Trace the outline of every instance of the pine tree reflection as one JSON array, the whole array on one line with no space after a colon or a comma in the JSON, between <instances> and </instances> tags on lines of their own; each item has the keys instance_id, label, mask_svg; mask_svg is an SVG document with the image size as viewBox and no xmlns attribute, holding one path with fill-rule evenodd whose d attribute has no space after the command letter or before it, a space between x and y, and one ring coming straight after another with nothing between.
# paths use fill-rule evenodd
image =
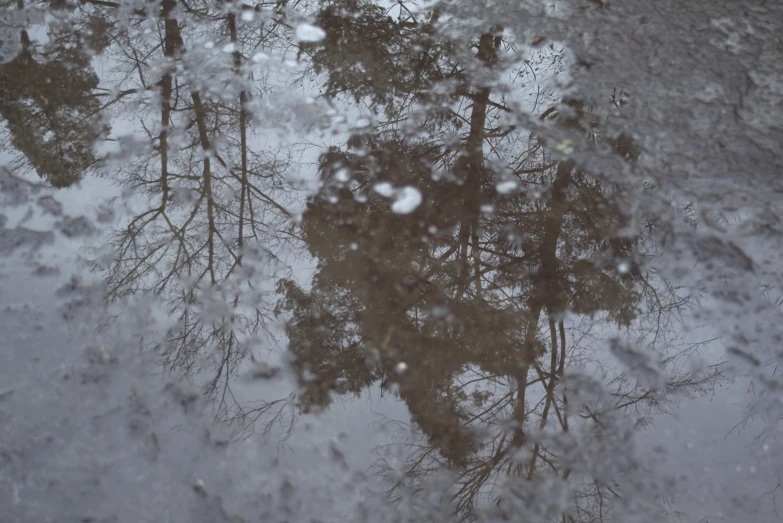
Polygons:
<instances>
[{"instance_id":1,"label":"pine tree reflection","mask_svg":"<svg viewBox=\"0 0 783 523\"><path fill-rule=\"evenodd\" d=\"M335 394L358 394L375 381L397 394L409 408L415 431L402 480L382 458L375 471L389 476L389 499L400 501L406 493L421 491L425 476L446 466L455 471L454 503L459 519L473 519L482 500L503 515L520 509L508 492L495 488L506 474L528 482L556 476L573 485L565 507L545 515L566 521L599 521L635 484L620 485L632 465L608 475L588 467L571 477L579 444L596 444L596 456L630 441L624 420L644 421L643 414L679 395L697 392L710 385L711 378L680 370L676 361L698 345L679 345L673 325L688 301L655 270L645 232L655 221L634 228L622 207L623 188L610 186L571 160L568 142L550 146L537 136L503 123L504 114L511 111L504 89L494 86L504 44L502 27L495 27L470 42L476 55L466 58L450 38L436 36L437 12L411 14L401 5L397 21L372 4L331 2L317 19L330 37L308 48L316 71L324 74L329 95L353 97L376 108L379 121L372 130L355 133L345 148L333 148L321 158L324 188L310 203L301 225L303 237L319 264L311 288L305 290L289 280L279 284L286 296L277 310L289 314L289 349L304 390L298 401L304 411L328 406ZM566 98L540 113L541 120L606 146L631 166L640 155L630 138L601 136L599 110ZM648 362L636 361L629 372L607 364L596 352L617 335L616 348ZM423 203L410 214L395 214L392 202L407 185L423 194ZM656 357L671 375L667 382L657 373ZM568 380L569 369L595 378ZM647 381L639 378L639 366L648 368ZM627 348L624 339L645 350Z\"/></svg>"}]
</instances>

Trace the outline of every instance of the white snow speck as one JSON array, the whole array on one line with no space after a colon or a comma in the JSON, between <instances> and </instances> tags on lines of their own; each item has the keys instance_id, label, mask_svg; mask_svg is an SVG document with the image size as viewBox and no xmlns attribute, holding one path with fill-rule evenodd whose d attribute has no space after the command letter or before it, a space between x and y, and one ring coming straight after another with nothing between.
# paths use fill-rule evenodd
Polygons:
<instances>
[{"instance_id":1,"label":"white snow speck","mask_svg":"<svg viewBox=\"0 0 783 523\"><path fill-rule=\"evenodd\" d=\"M561 142L555 146L557 150L566 155L571 155L574 151L574 144L570 139L566 139Z\"/></svg>"},{"instance_id":2,"label":"white snow speck","mask_svg":"<svg viewBox=\"0 0 783 523\"><path fill-rule=\"evenodd\" d=\"M625 261L621 261L618 265L617 268L619 273L622 274L628 274L630 271L630 267L631 269L629 262Z\"/></svg>"},{"instance_id":3,"label":"white snow speck","mask_svg":"<svg viewBox=\"0 0 783 523\"><path fill-rule=\"evenodd\" d=\"M496 185L496 189L498 193L503 194L507 194L513 192L518 186L517 182L512 180L508 180L500 183Z\"/></svg>"},{"instance_id":4,"label":"white snow speck","mask_svg":"<svg viewBox=\"0 0 783 523\"><path fill-rule=\"evenodd\" d=\"M393 186L388 182L382 182L375 184L373 188L376 192L382 196L387 197L391 197L394 192Z\"/></svg>"},{"instance_id":5,"label":"white snow speck","mask_svg":"<svg viewBox=\"0 0 783 523\"><path fill-rule=\"evenodd\" d=\"M343 169L339 169L335 174L335 177L338 182L340 182L344 183L350 181L351 177L351 175L348 169L342 168Z\"/></svg>"},{"instance_id":6,"label":"white snow speck","mask_svg":"<svg viewBox=\"0 0 783 523\"><path fill-rule=\"evenodd\" d=\"M233 43L229 43L222 48L222 52L226 53L230 53L234 52L235 48L235 46Z\"/></svg>"},{"instance_id":7,"label":"white snow speck","mask_svg":"<svg viewBox=\"0 0 783 523\"><path fill-rule=\"evenodd\" d=\"M204 43L204 47L207 49L212 49L214 46L214 42L210 41Z\"/></svg>"},{"instance_id":8,"label":"white snow speck","mask_svg":"<svg viewBox=\"0 0 783 523\"><path fill-rule=\"evenodd\" d=\"M356 122L356 127L359 128L364 128L369 127L372 123L372 122L369 118L363 117L359 118Z\"/></svg>"},{"instance_id":9,"label":"white snow speck","mask_svg":"<svg viewBox=\"0 0 783 523\"><path fill-rule=\"evenodd\" d=\"M253 21L254 17L254 13L251 11L245 10L244 12L243 10L241 17L243 21L249 22Z\"/></svg>"},{"instance_id":10,"label":"white snow speck","mask_svg":"<svg viewBox=\"0 0 783 523\"><path fill-rule=\"evenodd\" d=\"M253 62L259 63L257 62L269 60L269 56L262 52L260 52L255 54L252 58Z\"/></svg>"},{"instance_id":11,"label":"white snow speck","mask_svg":"<svg viewBox=\"0 0 783 523\"><path fill-rule=\"evenodd\" d=\"M414 211L422 202L422 196L419 190L411 186L404 186L399 192L396 201L392 204L391 211L397 214L408 214Z\"/></svg>"},{"instance_id":12,"label":"white snow speck","mask_svg":"<svg viewBox=\"0 0 783 523\"><path fill-rule=\"evenodd\" d=\"M400 373L404 373L407 370L408 366L405 362L401 362L397 364L395 369L397 373L402 374Z\"/></svg>"},{"instance_id":13,"label":"white snow speck","mask_svg":"<svg viewBox=\"0 0 783 523\"><path fill-rule=\"evenodd\" d=\"M322 40L326 37L325 31L320 27L305 23L303 23L296 27L296 39L300 42L318 42Z\"/></svg>"}]
</instances>

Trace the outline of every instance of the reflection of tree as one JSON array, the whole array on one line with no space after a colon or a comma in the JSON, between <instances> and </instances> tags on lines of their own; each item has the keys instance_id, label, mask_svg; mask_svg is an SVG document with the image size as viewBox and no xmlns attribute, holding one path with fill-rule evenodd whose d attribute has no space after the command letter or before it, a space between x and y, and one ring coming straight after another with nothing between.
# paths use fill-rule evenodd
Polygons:
<instances>
[{"instance_id":1,"label":"reflection of tree","mask_svg":"<svg viewBox=\"0 0 783 523\"><path fill-rule=\"evenodd\" d=\"M329 95L346 94L381 110L383 118L372 131L355 134L344 149L334 148L321 157L325 188L310 203L302 224L303 236L320 265L308 292L290 281L282 281L280 310L290 314L288 332L294 367L303 381L302 409L328 406L331 393L356 394L375 381L404 399L420 437L405 466L406 480L393 479L388 497L398 501L403 491L419 491L427 474L448 465L456 471L455 510L461 519L471 519L482 500L493 502L502 515L521 512L566 521L598 521L644 482L631 460L629 415L663 404L672 394L699 390L708 380L680 371L676 362L695 345L672 352L670 324L687 302L646 264L645 230L628 233L630 221L618 205L617 191L561 155L554 156L542 142L503 122L503 114L511 111L504 94L491 89L503 42L499 27L471 42L476 56L461 56L458 47L436 39L437 10L418 21L401 6L398 21L368 3L331 2L317 19L329 35L323 43L308 48L316 70L326 75ZM597 116L577 101L567 100L542 113L541 119L604 142L629 164L639 155L629 139L600 136ZM540 508L517 489L546 485L544 478L559 478L572 489L563 507ZM394 214L381 183L417 188L424 202L409 215ZM603 368L596 350L616 332L613 350L632 372ZM496 487L504 475L521 478L503 494ZM602 384L579 375L569 378L569 368L601 378ZM659 363L673 376L662 381ZM565 321L566 310L580 322ZM417 111L412 101L431 110ZM559 145L567 157L569 144Z\"/></svg>"},{"instance_id":2,"label":"reflection of tree","mask_svg":"<svg viewBox=\"0 0 783 523\"><path fill-rule=\"evenodd\" d=\"M93 53L100 52L107 44L107 27L102 19L93 13L86 12L71 18L52 21L48 26L47 43L41 44L35 43L26 29L20 31L21 52L9 62L0 64L0 113L7 126L8 143L21 155L16 160L17 167L30 166L55 187L65 187L79 180L85 171L97 163L92 148L94 142L109 130L95 118L101 104L97 77L90 63ZM21 11L27 8L22 0L0 3L4 10L12 5ZM65 14L60 11L54 11L55 16Z\"/></svg>"},{"instance_id":3,"label":"reflection of tree","mask_svg":"<svg viewBox=\"0 0 783 523\"><path fill-rule=\"evenodd\" d=\"M113 20L107 59L114 69L106 75L114 96L104 105L131 119L130 124L143 139L124 140L122 149L109 158L112 178L138 196L132 200L141 206L133 218L111 234L112 258L98 258L94 268L105 273L109 300L151 295L164 299L170 321L164 342L154 348L162 353L167 369L188 372L211 371L207 394L218 401L219 412L232 418L248 416L233 399L229 381L237 366L269 331L271 278L284 268L275 255L289 236L286 205L291 189L284 178L291 158L260 147L263 139L252 132L249 104L266 89L263 79L254 76L249 57L273 37L241 19L241 11L256 12L251 6L226 6L208 2L162 1L157 12L128 11L110 2L102 2L104 15ZM191 42L216 41L212 46L187 46Z\"/></svg>"}]
</instances>

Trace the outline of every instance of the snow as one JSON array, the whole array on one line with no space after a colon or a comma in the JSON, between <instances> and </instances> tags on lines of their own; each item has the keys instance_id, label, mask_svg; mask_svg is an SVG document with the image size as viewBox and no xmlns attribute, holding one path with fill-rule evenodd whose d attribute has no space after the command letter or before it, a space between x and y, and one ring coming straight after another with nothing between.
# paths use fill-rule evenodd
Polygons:
<instances>
[{"instance_id":1,"label":"snow","mask_svg":"<svg viewBox=\"0 0 783 523\"><path fill-rule=\"evenodd\" d=\"M391 197L394 193L394 189L391 183L387 182L382 182L375 184L373 188L375 192L376 192L382 196L387 197Z\"/></svg>"},{"instance_id":2,"label":"snow","mask_svg":"<svg viewBox=\"0 0 783 523\"><path fill-rule=\"evenodd\" d=\"M317 26L305 23L297 25L296 32L296 40L299 42L304 42L309 43L322 41L326 36L325 30Z\"/></svg>"},{"instance_id":3,"label":"snow","mask_svg":"<svg viewBox=\"0 0 783 523\"><path fill-rule=\"evenodd\" d=\"M518 186L517 182L512 180L508 180L500 183L496 185L496 189L499 194L508 194L516 190Z\"/></svg>"},{"instance_id":4,"label":"snow","mask_svg":"<svg viewBox=\"0 0 783 523\"><path fill-rule=\"evenodd\" d=\"M411 186L405 186L398 192L396 201L392 204L391 211L397 214L408 214L414 211L422 202L422 196L419 190Z\"/></svg>"}]
</instances>

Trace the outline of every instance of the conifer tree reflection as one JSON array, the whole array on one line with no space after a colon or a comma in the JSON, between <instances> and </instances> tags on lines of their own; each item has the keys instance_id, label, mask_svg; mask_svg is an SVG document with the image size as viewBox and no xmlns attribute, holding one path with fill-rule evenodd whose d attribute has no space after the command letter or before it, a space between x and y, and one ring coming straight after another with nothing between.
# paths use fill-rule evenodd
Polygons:
<instances>
[{"instance_id":1,"label":"conifer tree reflection","mask_svg":"<svg viewBox=\"0 0 783 523\"><path fill-rule=\"evenodd\" d=\"M497 87L503 44L503 29L496 26L468 41L475 54L464 53L458 41L437 35L438 11L412 14L401 4L395 20L385 10L366 2L329 2L317 19L328 35L324 42L307 47L315 71L325 76L325 93L354 99L373 108L379 121L371 130L355 132L345 148L333 148L320 159L325 188L310 202L301 224L303 237L320 264L308 291L285 279L278 288L286 295L277 309L288 314L289 349L304 390L299 400L303 410L328 407L334 394L357 394L374 382L398 394L408 407L419 439L413 440L403 482L380 460L376 471L390 474L388 497L394 501L421 490L424 476L447 465L458 475L452 495L459 519L474 519L478 505L493 506L502 518L520 512L513 495L494 488L505 475L519 478L528 487L550 476L571 483L567 504L540 515L566 521L599 521L628 491L639 492L641 478L627 478L633 465L586 469L570 477L580 459L570 456L578 445L611 440L619 448L629 439L626 420L664 403L671 395L697 392L710 384L709 378L679 370L675 360L697 346L675 347L671 325L687 302L649 263L644 226L629 234L630 219L622 210L621 188L610 186L569 159L568 143L554 147L503 120L512 110L506 95L514 86ZM601 136L598 110L566 98L539 113L542 120L608 145L624 162L635 163L639 153L629 138ZM616 334L660 355L672 376L668 382L647 383L634 373L606 367L592 354ZM393 201L407 185L423 194L423 203L409 214L394 213ZM602 379L602 386L576 378L566 387L569 368ZM598 455L612 450L604 444L590 447ZM617 340L618 349L640 355ZM553 51L549 57L556 66L560 57ZM571 438L553 438L553 429Z\"/></svg>"},{"instance_id":2,"label":"conifer tree reflection","mask_svg":"<svg viewBox=\"0 0 783 523\"><path fill-rule=\"evenodd\" d=\"M98 119L102 94L98 89L99 79L92 67L91 59L108 45L107 25L104 19L94 12L81 12L71 17L62 5L54 5L44 44L30 37L30 33L26 28L19 30L20 52L8 62L0 64L0 114L6 125L7 144L15 158L11 165L13 169L31 168L55 187L66 187L80 180L88 169L95 167L98 162L93 151L94 143L108 134L109 128ZM26 12L30 7L23 0L1 3L9 14Z\"/></svg>"}]
</instances>

